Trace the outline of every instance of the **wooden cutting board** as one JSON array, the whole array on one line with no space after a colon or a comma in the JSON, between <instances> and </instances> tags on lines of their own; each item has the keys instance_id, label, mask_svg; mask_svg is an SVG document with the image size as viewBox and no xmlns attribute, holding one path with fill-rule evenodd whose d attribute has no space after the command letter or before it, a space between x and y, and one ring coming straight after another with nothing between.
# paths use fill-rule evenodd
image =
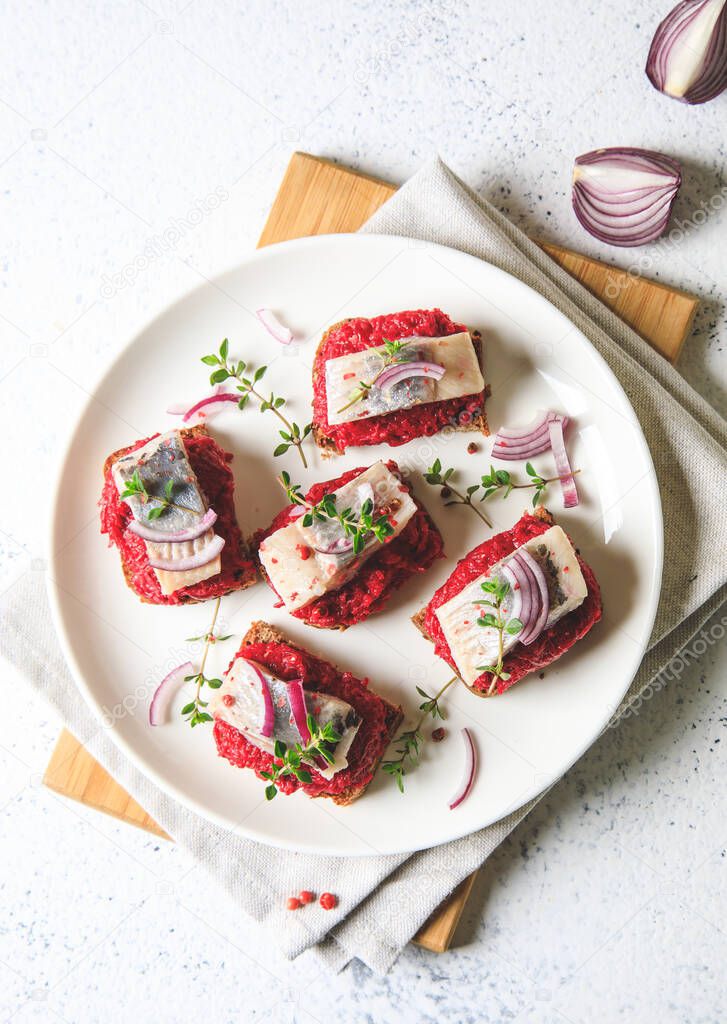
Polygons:
<instances>
[{"instance_id":1,"label":"wooden cutting board","mask_svg":"<svg viewBox=\"0 0 727 1024\"><path fill-rule=\"evenodd\" d=\"M395 186L304 153L294 153L261 236L259 246L308 235L356 231L396 190ZM675 362L690 330L698 302L693 296L641 278L631 277L622 271L554 245L542 244L544 251L595 294L669 360ZM169 840L165 832L111 777L70 733L63 729L46 771L43 782L55 791ZM442 904L414 938L417 943L434 952L447 950L477 874L473 873Z\"/></svg>"}]
</instances>

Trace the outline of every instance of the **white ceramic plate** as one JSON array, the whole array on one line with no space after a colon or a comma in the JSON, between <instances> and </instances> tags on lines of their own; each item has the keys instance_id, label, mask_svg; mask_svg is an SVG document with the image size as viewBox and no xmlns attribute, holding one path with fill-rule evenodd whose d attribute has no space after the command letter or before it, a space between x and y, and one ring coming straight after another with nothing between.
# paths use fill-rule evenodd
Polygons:
<instances>
[{"instance_id":1,"label":"white ceramic plate","mask_svg":"<svg viewBox=\"0 0 727 1024\"><path fill-rule=\"evenodd\" d=\"M79 688L116 743L159 786L204 817L263 842L296 850L351 855L412 851L452 840L498 820L544 790L582 754L605 726L636 672L653 624L662 569L662 518L654 468L640 428L619 383L583 335L545 299L503 271L455 250L393 237L335 235L304 239L264 249L232 271L181 299L128 344L101 381L75 429L62 465L53 513L50 593L58 631ZM210 728L188 729L178 712L189 696L179 693L170 725L151 729L146 718L151 693L170 667L197 654L185 638L207 630L212 604L178 608L143 605L124 584L117 551L100 535L96 508L105 456L122 446L177 423L163 412L169 403L195 399L208 392L207 369L198 361L227 335L233 356L269 366L266 383L289 400L289 409L300 424L309 420L311 363L322 329L344 317L436 306L485 334L485 376L493 391L487 409L491 428L527 422L538 408L555 408L574 418L568 441L572 463L579 468L580 507L564 513L558 487L551 488L548 505L572 536L601 583L605 613L597 627L541 678L529 677L502 697L483 701L460 686L447 694L447 741L426 744L421 766L407 778L405 796L380 772L363 798L348 808L298 795L265 803L262 782L217 756ZM436 457L456 468L462 481L475 482L488 465L491 441L471 434L417 440L401 448L361 448L332 461L313 454L306 474L293 450L279 460L270 454L278 439L275 417L232 407L210 425L221 445L233 452L238 516L245 534L268 523L284 501L274 475L285 467L303 485L391 456L412 473L416 489L444 534L447 557L398 593L385 612L343 633L314 630L273 607L275 597L264 583L223 599L220 617L223 631L243 635L252 619L264 619L284 629L292 639L360 676L369 676L375 689L413 714L419 701L414 686L434 692L451 674L409 621L467 552L490 534L470 509L444 508L438 491L419 476ZM467 724L476 737L481 765L473 793L454 813L447 801L459 783L464 755L458 732ZM252 311L261 306L273 307L301 340L286 348L267 335ZM496 531L512 526L527 503L516 491L505 501L487 502ZM213 650L208 668L220 675L237 647L233 640ZM545 471L553 468L550 452L533 461ZM468 455L465 447L476 437L480 453Z\"/></svg>"}]
</instances>

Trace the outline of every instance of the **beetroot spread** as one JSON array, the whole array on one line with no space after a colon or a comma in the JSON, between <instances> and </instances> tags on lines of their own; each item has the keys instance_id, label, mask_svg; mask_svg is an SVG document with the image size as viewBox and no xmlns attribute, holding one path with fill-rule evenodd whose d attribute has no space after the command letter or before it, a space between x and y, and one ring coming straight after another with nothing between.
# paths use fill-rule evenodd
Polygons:
<instances>
[{"instance_id":1,"label":"beetroot spread","mask_svg":"<svg viewBox=\"0 0 727 1024\"><path fill-rule=\"evenodd\" d=\"M109 535L109 543L119 547L127 583L142 599L150 603L174 605L192 601L202 601L223 595L252 580L255 574L254 563L247 557L242 536L236 520L234 505L234 479L228 464L232 459L208 434L200 432L182 435L189 460L208 503L218 514L215 530L226 542L221 554L221 572L215 576L169 595L163 595L154 571L150 565L144 540L126 529L133 518L129 505L121 500L108 463L100 502L101 532ZM158 435L153 435L115 453L120 456L136 450Z\"/></svg>"},{"instance_id":2,"label":"beetroot spread","mask_svg":"<svg viewBox=\"0 0 727 1024\"><path fill-rule=\"evenodd\" d=\"M393 446L402 445L417 437L433 435L449 424L464 426L484 411L484 393L420 405L410 409L342 424L328 425L325 377L325 364L327 360L406 337L442 337L466 331L467 327L453 321L439 309L400 312L376 317L371 319L355 318L343 322L330 330L316 353L313 374L313 421L325 437L332 440L340 453L349 445L358 446L386 443Z\"/></svg>"},{"instance_id":3,"label":"beetroot spread","mask_svg":"<svg viewBox=\"0 0 727 1024\"><path fill-rule=\"evenodd\" d=\"M418 508L405 528L398 536L382 545L380 549L365 561L353 578L339 589L325 594L308 605L290 614L316 627L327 628L349 626L362 621L383 608L395 590L414 574L426 571L435 559L443 555L443 542L440 534L430 517L413 496ZM308 502L317 503L327 493L337 489L366 470L364 466L345 473L337 479L313 485L306 495ZM258 532L253 539L256 547L263 539L293 521L293 512L299 506L289 505L280 512L266 530ZM399 474L398 465L392 460L385 463L392 473ZM308 558L311 552L301 544L300 557ZM410 490L402 480L401 489Z\"/></svg>"},{"instance_id":4,"label":"beetroot spread","mask_svg":"<svg viewBox=\"0 0 727 1024\"><path fill-rule=\"evenodd\" d=\"M497 679L497 692L502 693L529 673L543 668L559 657L590 630L601 617L602 608L599 586L590 567L578 556L579 564L589 592L582 604L543 632L528 646L518 644L504 659L504 669L511 674L509 680ZM471 551L457 566L445 584L436 592L426 608L424 623L426 631L435 643L435 652L456 670L456 666L435 610L460 592L464 587L522 544L546 531L552 524L534 515L526 514L509 530L496 535ZM488 692L493 677L486 672L475 681L473 689Z\"/></svg>"},{"instance_id":5,"label":"beetroot spread","mask_svg":"<svg viewBox=\"0 0 727 1024\"><path fill-rule=\"evenodd\" d=\"M291 776L279 777L278 791L288 794L300 788L310 796L340 796L350 790L360 790L370 782L377 764L388 744L390 732L399 716L399 710L368 689L368 680L361 680L347 672L340 672L327 662L286 643L243 643L238 654L258 663L280 678L286 680L301 678L306 691L320 691L343 699L354 708L362 722L347 756L349 766L327 780L311 767L312 783L305 784ZM271 767L273 756L252 745L239 731L221 719L216 719L214 726L214 735L219 754L238 767L253 769L257 775Z\"/></svg>"}]
</instances>

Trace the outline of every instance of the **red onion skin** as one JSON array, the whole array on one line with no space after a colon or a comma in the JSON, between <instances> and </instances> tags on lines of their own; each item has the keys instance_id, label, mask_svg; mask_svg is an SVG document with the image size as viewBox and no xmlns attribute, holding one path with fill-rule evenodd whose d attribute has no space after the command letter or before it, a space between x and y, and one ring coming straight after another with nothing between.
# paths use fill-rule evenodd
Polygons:
<instances>
[{"instance_id":1,"label":"red onion skin","mask_svg":"<svg viewBox=\"0 0 727 1024\"><path fill-rule=\"evenodd\" d=\"M689 105L699 105L714 99L727 88L727 4L722 8L703 59L701 76L681 96L665 92L670 48L677 40L681 31L694 21L708 4L708 0L682 0L659 25L652 41L646 65L646 74L654 88L665 95Z\"/></svg>"},{"instance_id":2,"label":"red onion skin","mask_svg":"<svg viewBox=\"0 0 727 1024\"><path fill-rule=\"evenodd\" d=\"M255 663L246 659L243 659L255 672L261 684L265 709L265 716L261 731L263 737L268 738L272 736L274 723L274 708L269 688L264 675Z\"/></svg>"},{"instance_id":3,"label":"red onion skin","mask_svg":"<svg viewBox=\"0 0 727 1024\"><path fill-rule=\"evenodd\" d=\"M561 483L564 499L564 508L576 507L579 503L577 488L568 457L561 424L557 422L552 422L549 427L551 436L551 445L555 459L556 471L561 479Z\"/></svg>"},{"instance_id":4,"label":"red onion skin","mask_svg":"<svg viewBox=\"0 0 727 1024\"><path fill-rule=\"evenodd\" d=\"M188 422L192 417L196 413L207 405L220 402L232 402L237 403L240 396L229 393L220 393L214 395L208 396L194 404L183 416L183 422Z\"/></svg>"},{"instance_id":5,"label":"red onion skin","mask_svg":"<svg viewBox=\"0 0 727 1024\"><path fill-rule=\"evenodd\" d=\"M537 617L531 628L526 635L519 636L520 642L526 646L535 641L542 631L547 620L550 604L547 583L542 568L526 548L522 548L518 553L521 563L526 566L538 589L538 599L539 609Z\"/></svg>"},{"instance_id":6,"label":"red onion skin","mask_svg":"<svg viewBox=\"0 0 727 1024\"><path fill-rule=\"evenodd\" d=\"M547 451L550 447L549 423L554 420L560 420L565 430L569 422L568 417L549 411L542 413L540 418L523 427L519 434L514 428L501 428L495 438L495 443L491 453L493 458L502 461L522 461Z\"/></svg>"},{"instance_id":7,"label":"red onion skin","mask_svg":"<svg viewBox=\"0 0 727 1024\"><path fill-rule=\"evenodd\" d=\"M200 568L212 561L220 554L225 544L225 539L216 534L205 548L200 552L187 558L177 559L149 558L150 567L163 571L175 572L188 571L196 568Z\"/></svg>"},{"instance_id":8,"label":"red onion skin","mask_svg":"<svg viewBox=\"0 0 727 1024\"><path fill-rule=\"evenodd\" d=\"M217 520L217 514L210 507L200 520L196 527L185 530L167 533L158 531L132 520L128 527L129 531L153 543L178 543L193 540L212 527Z\"/></svg>"}]
</instances>

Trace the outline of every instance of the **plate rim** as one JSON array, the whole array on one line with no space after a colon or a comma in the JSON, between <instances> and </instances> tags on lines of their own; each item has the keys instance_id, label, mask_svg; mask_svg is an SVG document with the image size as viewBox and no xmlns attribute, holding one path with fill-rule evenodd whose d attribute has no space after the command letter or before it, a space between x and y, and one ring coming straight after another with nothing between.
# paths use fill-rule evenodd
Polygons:
<instances>
[{"instance_id":1,"label":"plate rim","mask_svg":"<svg viewBox=\"0 0 727 1024\"><path fill-rule=\"evenodd\" d=\"M46 586L54 629L74 682L95 719L119 751L131 761L133 767L171 798L205 820L229 831L229 821L183 791L146 762L119 731L105 725L101 707L82 673L62 618L60 587L55 579L57 564L56 536L62 479L80 426L96 398L96 392L123 359L128 349L178 306L251 263L273 258L280 251L304 250L332 240L356 239L356 244L400 243L408 248L413 238L396 234L342 232L308 236L277 242L252 251L247 256L180 294L151 316L133 324L120 347L102 367L88 387L88 394L63 441L62 450L53 484L47 535L50 571L46 574ZM644 636L639 639L633 670L629 669L619 704L630 688L646 653L658 610L663 575L664 547L663 506L653 458L638 417L623 386L604 358L587 336L573 321L538 290L490 261L451 246L426 240L426 247L482 264L525 289L539 302L543 303L584 342L631 412L642 456L652 472L648 474L654 520L658 528L654 533L655 559L649 584L651 607L644 621ZM411 854L461 839L491 825L516 812L555 785L592 746L607 726L613 712L605 712L596 732L579 745L575 755L554 773L542 773L532 788L519 796L517 806L473 829L468 826L426 846L392 845L382 851L383 855ZM334 845L301 845L281 837L262 837L253 829L237 824L236 831L246 838L268 846L293 852L352 858L371 856L371 852L342 849Z\"/></svg>"}]
</instances>

